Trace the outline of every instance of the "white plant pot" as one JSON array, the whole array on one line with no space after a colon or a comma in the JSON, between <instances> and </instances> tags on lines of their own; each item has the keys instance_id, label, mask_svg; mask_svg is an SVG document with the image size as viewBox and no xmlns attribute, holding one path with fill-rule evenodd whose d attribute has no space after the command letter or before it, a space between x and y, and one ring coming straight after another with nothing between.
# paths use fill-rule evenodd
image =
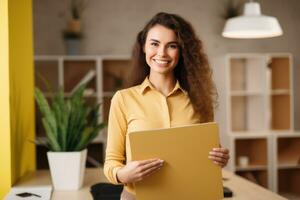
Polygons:
<instances>
[{"instance_id":1,"label":"white plant pot","mask_svg":"<svg viewBox=\"0 0 300 200\"><path fill-rule=\"evenodd\" d=\"M86 157L87 155L87 150L85 149L79 152L48 152L47 154L50 170L53 185L55 190L77 190L82 187L84 177Z\"/></svg>"}]
</instances>

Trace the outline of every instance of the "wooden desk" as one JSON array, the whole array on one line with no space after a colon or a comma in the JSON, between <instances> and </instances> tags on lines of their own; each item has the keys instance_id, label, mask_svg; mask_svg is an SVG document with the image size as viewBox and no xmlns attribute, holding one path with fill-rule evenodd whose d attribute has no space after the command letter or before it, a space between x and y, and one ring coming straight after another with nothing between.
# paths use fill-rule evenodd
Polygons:
<instances>
[{"instance_id":1,"label":"wooden desk","mask_svg":"<svg viewBox=\"0 0 300 200\"><path fill-rule=\"evenodd\" d=\"M223 182L223 186L225 186L229 188L233 191L234 195L234 197L230 198L225 198L229 200L231 200L229 199L240 200L287 200L287 199L262 187L247 180L228 171L224 170L222 172L224 180Z\"/></svg>"},{"instance_id":2,"label":"wooden desk","mask_svg":"<svg viewBox=\"0 0 300 200\"><path fill-rule=\"evenodd\" d=\"M284 200L286 199L260 186L246 180L230 172L223 170L223 178L225 178L222 185L226 186L232 190L235 196L231 198L225 198L229 200L231 199L238 200ZM90 193L90 186L96 183L101 182L107 182L107 179L105 177L101 168L86 169L86 171L84 183L84 187L77 191L54 191L52 195L52 200L63 200L67 199L78 200L92 200L92 197ZM51 184L51 180L49 171L45 170L41 170L30 174L17 183L16 186L24 186L47 185Z\"/></svg>"}]
</instances>

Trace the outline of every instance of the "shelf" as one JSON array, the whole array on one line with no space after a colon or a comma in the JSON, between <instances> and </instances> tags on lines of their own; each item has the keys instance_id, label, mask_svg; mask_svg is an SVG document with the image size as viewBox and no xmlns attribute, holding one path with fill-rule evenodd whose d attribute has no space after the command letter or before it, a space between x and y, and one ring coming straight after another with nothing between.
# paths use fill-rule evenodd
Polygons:
<instances>
[{"instance_id":1,"label":"shelf","mask_svg":"<svg viewBox=\"0 0 300 200\"><path fill-rule=\"evenodd\" d=\"M249 159L249 166L258 166L264 165L264 166L268 164L267 161L268 160L267 155L267 139L263 138L264 139L236 139L235 142L235 165L237 166L239 165L238 161L240 156L247 156Z\"/></svg>"},{"instance_id":2,"label":"shelf","mask_svg":"<svg viewBox=\"0 0 300 200\"><path fill-rule=\"evenodd\" d=\"M107 134L107 126L105 127L100 131L98 136L91 142L93 143L106 143L107 137L106 138Z\"/></svg>"},{"instance_id":3,"label":"shelf","mask_svg":"<svg viewBox=\"0 0 300 200\"><path fill-rule=\"evenodd\" d=\"M291 183L286 183L290 173L294 170L293 175L297 176L298 188L299 193L300 175L300 133L294 132L293 127L294 120L293 93L292 58L289 53L264 53L258 54L240 53L227 55L226 61L227 107L227 124L228 134L230 138L229 143L230 150L233 154L233 158L230 164L231 169L237 173L265 187L269 184L270 189L278 190L276 186ZM294 195L295 191L284 188L277 191L281 193ZM277 172L281 169L280 176Z\"/></svg>"},{"instance_id":4,"label":"shelf","mask_svg":"<svg viewBox=\"0 0 300 200\"><path fill-rule=\"evenodd\" d=\"M249 180L266 188L268 188L268 178L267 171L265 170L261 171L253 171L239 172L235 173Z\"/></svg>"},{"instance_id":5,"label":"shelf","mask_svg":"<svg viewBox=\"0 0 300 200\"><path fill-rule=\"evenodd\" d=\"M65 60L63 64L64 64L64 91L67 93L72 92L80 83L84 81L84 80L89 74L96 73L96 61L94 60L77 61L69 60ZM90 77L88 80L87 89L92 89L93 91L97 91L96 77L95 75Z\"/></svg>"},{"instance_id":6,"label":"shelf","mask_svg":"<svg viewBox=\"0 0 300 200\"><path fill-rule=\"evenodd\" d=\"M103 96L106 97L113 97L113 95L117 92L113 91L109 91L107 92L103 92Z\"/></svg>"},{"instance_id":7,"label":"shelf","mask_svg":"<svg viewBox=\"0 0 300 200\"><path fill-rule=\"evenodd\" d=\"M248 91L262 91L263 89L264 76L263 73L264 59L262 59L259 55L258 57L254 56L255 57L243 58L231 58L229 62L230 62L230 78L231 76L230 83L230 91L241 91L239 90Z\"/></svg>"},{"instance_id":8,"label":"shelf","mask_svg":"<svg viewBox=\"0 0 300 200\"><path fill-rule=\"evenodd\" d=\"M275 89L277 90L273 90L269 92L271 96L272 95L290 95L290 90L288 89Z\"/></svg>"},{"instance_id":9,"label":"shelf","mask_svg":"<svg viewBox=\"0 0 300 200\"><path fill-rule=\"evenodd\" d=\"M261 91L249 91L237 90L235 91L231 91L230 95L233 96L262 96L263 94L263 92Z\"/></svg>"},{"instance_id":10,"label":"shelf","mask_svg":"<svg viewBox=\"0 0 300 200\"><path fill-rule=\"evenodd\" d=\"M50 92L49 89L54 90L52 91L57 91L57 90L59 86L59 82L58 77L59 77L58 66L58 61L53 60L49 60L45 61L39 60L40 61L35 61L35 86L44 92ZM46 88L48 87L47 85L48 83L50 88Z\"/></svg>"},{"instance_id":11,"label":"shelf","mask_svg":"<svg viewBox=\"0 0 300 200\"><path fill-rule=\"evenodd\" d=\"M260 96L234 96L232 97L231 98L231 129L233 132L240 131L259 131L264 129L265 127L264 120L265 115L264 112L264 98Z\"/></svg>"},{"instance_id":12,"label":"shelf","mask_svg":"<svg viewBox=\"0 0 300 200\"><path fill-rule=\"evenodd\" d=\"M96 92L91 89L87 89L89 90L85 90L83 96L86 97L97 97L97 96ZM45 97L53 98L55 95L55 93L43 92L45 93L43 93ZM67 97L71 97L72 95L72 93L68 92L70 93L64 93L64 96Z\"/></svg>"},{"instance_id":13,"label":"shelf","mask_svg":"<svg viewBox=\"0 0 300 200\"><path fill-rule=\"evenodd\" d=\"M71 56L56 55L52 56L35 56L35 64L36 70L35 79L35 83L44 93L47 99L49 100L53 98L55 93L60 85L64 90L64 97L69 98L74 90L82 83L88 83L84 94L84 98L87 102L87 104L101 104L100 108L101 110L99 118L99 121L107 122L109 113L111 99L117 90L124 88L127 73L130 66L130 56L126 55L101 55ZM98 145L96 149L92 150L95 154L93 157L102 156L101 158L91 159L87 159L92 163L99 163L99 161L103 163L103 156L105 151L107 134L107 127L102 129L98 137L95 138L89 148L93 148L94 145ZM36 105L36 137L39 138L45 137L46 135L41 122L41 115ZM48 167L46 156L46 151L44 150L42 145L37 145L37 158L38 168L42 167L40 161L46 161L43 165ZM42 80L38 78L38 74L40 74L48 80L53 90L48 90Z\"/></svg>"},{"instance_id":14,"label":"shelf","mask_svg":"<svg viewBox=\"0 0 300 200\"><path fill-rule=\"evenodd\" d=\"M271 98L271 129L276 130L287 130L291 128L290 125L291 124L290 121L291 121L290 116L291 115L290 112L291 108L290 103L290 95L273 95Z\"/></svg>"},{"instance_id":15,"label":"shelf","mask_svg":"<svg viewBox=\"0 0 300 200\"><path fill-rule=\"evenodd\" d=\"M258 138L266 138L270 136L271 135L270 132L266 131L259 131L255 132L247 131L238 131L234 132L231 132L230 136L236 139L248 139L255 138L253 139Z\"/></svg>"},{"instance_id":16,"label":"shelf","mask_svg":"<svg viewBox=\"0 0 300 200\"><path fill-rule=\"evenodd\" d=\"M278 171L278 192L280 193L298 196L300 196L299 184L300 182L300 169L281 169L279 170Z\"/></svg>"},{"instance_id":17,"label":"shelf","mask_svg":"<svg viewBox=\"0 0 300 200\"><path fill-rule=\"evenodd\" d=\"M279 167L280 166L285 166L289 167L294 166L296 167L300 165L300 138L294 138L288 137L290 138L277 138L277 153L278 157L277 158Z\"/></svg>"},{"instance_id":18,"label":"shelf","mask_svg":"<svg viewBox=\"0 0 300 200\"><path fill-rule=\"evenodd\" d=\"M237 172L248 171L254 171L267 170L267 165L250 165L245 167L237 166L236 165L235 169Z\"/></svg>"},{"instance_id":19,"label":"shelf","mask_svg":"<svg viewBox=\"0 0 300 200\"><path fill-rule=\"evenodd\" d=\"M276 167L279 169L300 169L300 165L298 162L297 164L291 163L281 163Z\"/></svg>"},{"instance_id":20,"label":"shelf","mask_svg":"<svg viewBox=\"0 0 300 200\"><path fill-rule=\"evenodd\" d=\"M268 66L271 76L270 77L271 80L269 80L270 82L271 89L290 89L290 60L288 56L286 57L275 57L271 58L271 59Z\"/></svg>"},{"instance_id":21,"label":"shelf","mask_svg":"<svg viewBox=\"0 0 300 200\"><path fill-rule=\"evenodd\" d=\"M90 97L97 97L97 95L96 91L95 91L92 89L86 89L83 94L83 95L85 98ZM64 93L65 97L71 97L72 95L72 93Z\"/></svg>"},{"instance_id":22,"label":"shelf","mask_svg":"<svg viewBox=\"0 0 300 200\"><path fill-rule=\"evenodd\" d=\"M35 55L34 57L35 61L43 60L41 61L48 60L64 60L77 61L94 60L98 59L100 57L96 55Z\"/></svg>"},{"instance_id":23,"label":"shelf","mask_svg":"<svg viewBox=\"0 0 300 200\"><path fill-rule=\"evenodd\" d=\"M276 136L276 138L300 138L300 132L297 132L290 130L286 131L271 131L270 133Z\"/></svg>"},{"instance_id":24,"label":"shelf","mask_svg":"<svg viewBox=\"0 0 300 200\"><path fill-rule=\"evenodd\" d=\"M86 167L100 167L96 165L102 164L103 166L104 162L103 154L99 153L102 151L103 145L102 143L93 143L88 146L88 147Z\"/></svg>"},{"instance_id":25,"label":"shelf","mask_svg":"<svg viewBox=\"0 0 300 200\"><path fill-rule=\"evenodd\" d=\"M104 97L103 100L103 121L107 123L108 123L109 112L110 108L111 100L113 98L109 97Z\"/></svg>"},{"instance_id":26,"label":"shelf","mask_svg":"<svg viewBox=\"0 0 300 200\"><path fill-rule=\"evenodd\" d=\"M291 193L285 193L287 192L283 193L280 193L278 194L284 197L289 200L300 200L300 195L295 194Z\"/></svg>"},{"instance_id":27,"label":"shelf","mask_svg":"<svg viewBox=\"0 0 300 200\"><path fill-rule=\"evenodd\" d=\"M103 60L103 88L104 92L109 92L116 91L125 87L126 81L126 80L130 66L130 60L111 60L105 59L107 60Z\"/></svg>"}]
</instances>

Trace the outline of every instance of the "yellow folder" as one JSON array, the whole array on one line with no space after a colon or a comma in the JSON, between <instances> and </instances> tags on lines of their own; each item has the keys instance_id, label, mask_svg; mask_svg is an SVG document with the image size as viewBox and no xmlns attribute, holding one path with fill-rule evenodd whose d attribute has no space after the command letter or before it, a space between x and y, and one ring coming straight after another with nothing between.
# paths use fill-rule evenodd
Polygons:
<instances>
[{"instance_id":1,"label":"yellow folder","mask_svg":"<svg viewBox=\"0 0 300 200\"><path fill-rule=\"evenodd\" d=\"M164 166L156 173L135 184L137 200L217 200L223 198L222 176L221 168L208 159L208 155L212 148L219 146L218 125L214 122L206 123L173 128L133 132L129 133L129 139L131 147L132 160L140 160L154 158L159 158L164 160Z\"/></svg>"}]
</instances>

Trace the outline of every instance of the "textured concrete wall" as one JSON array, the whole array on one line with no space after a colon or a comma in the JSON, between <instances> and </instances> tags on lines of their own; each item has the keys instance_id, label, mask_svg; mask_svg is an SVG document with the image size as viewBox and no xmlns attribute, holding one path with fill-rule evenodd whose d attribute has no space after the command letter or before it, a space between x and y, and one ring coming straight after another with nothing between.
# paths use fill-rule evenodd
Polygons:
<instances>
[{"instance_id":1,"label":"textured concrete wall","mask_svg":"<svg viewBox=\"0 0 300 200\"><path fill-rule=\"evenodd\" d=\"M205 47L214 70L214 76L219 92L220 104L217 113L217 119L221 124L222 130L225 130L225 88L224 65L224 55L233 52L288 52L292 53L294 57L295 113L295 120L296 128L300 130L300 104L298 103L300 99L300 81L296 75L300 75L300 47L298 38L300 34L300 0L260 0L263 14L275 16L279 19L284 32L283 36L271 39L249 40L238 40L226 39L221 37L224 21L221 16L224 8L223 0L163 0L154 0L150 1L144 0L90 0L85 10L83 18L85 37L82 44L82 54L130 54L132 45L137 33L146 22L156 13L160 11L170 12L179 14L191 22L200 38L204 41ZM34 16L35 54L64 54L64 48L61 33L69 16L68 10L68 1L54 0L34 0Z\"/></svg>"}]
</instances>

